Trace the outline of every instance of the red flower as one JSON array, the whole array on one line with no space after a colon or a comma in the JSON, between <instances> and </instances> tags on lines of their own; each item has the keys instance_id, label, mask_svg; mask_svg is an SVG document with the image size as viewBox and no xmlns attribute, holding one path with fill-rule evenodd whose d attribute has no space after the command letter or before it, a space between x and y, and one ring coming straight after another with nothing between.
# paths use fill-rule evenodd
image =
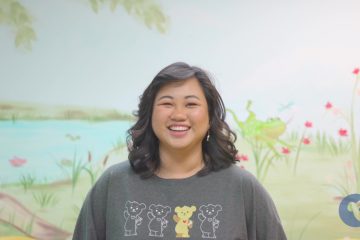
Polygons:
<instances>
[{"instance_id":1,"label":"red flower","mask_svg":"<svg viewBox=\"0 0 360 240\"><path fill-rule=\"evenodd\" d=\"M339 129L338 134L339 132L339 135L343 137L348 136L348 133L346 129L341 129L343 128Z\"/></svg>"},{"instance_id":2,"label":"red flower","mask_svg":"<svg viewBox=\"0 0 360 240\"><path fill-rule=\"evenodd\" d=\"M240 156L240 160L244 161L248 161L248 156L243 154Z\"/></svg>"},{"instance_id":3,"label":"red flower","mask_svg":"<svg viewBox=\"0 0 360 240\"><path fill-rule=\"evenodd\" d=\"M9 160L10 164L14 167L19 167L25 164L28 161L25 159L14 156L13 158Z\"/></svg>"},{"instance_id":4,"label":"red flower","mask_svg":"<svg viewBox=\"0 0 360 240\"><path fill-rule=\"evenodd\" d=\"M331 109L333 106L331 102L327 102L325 106L326 109Z\"/></svg>"},{"instance_id":5,"label":"red flower","mask_svg":"<svg viewBox=\"0 0 360 240\"><path fill-rule=\"evenodd\" d=\"M304 127L311 128L312 128L313 124L312 122L308 121L306 121L304 125L306 126Z\"/></svg>"},{"instance_id":6,"label":"red flower","mask_svg":"<svg viewBox=\"0 0 360 240\"><path fill-rule=\"evenodd\" d=\"M308 138L303 138L303 144L307 145L311 143L310 139Z\"/></svg>"},{"instance_id":7,"label":"red flower","mask_svg":"<svg viewBox=\"0 0 360 240\"><path fill-rule=\"evenodd\" d=\"M282 153L285 154L290 154L290 152L289 148L283 147L282 148Z\"/></svg>"},{"instance_id":8,"label":"red flower","mask_svg":"<svg viewBox=\"0 0 360 240\"><path fill-rule=\"evenodd\" d=\"M248 161L248 156L244 154L239 155L238 153L236 156L236 160L239 161Z\"/></svg>"},{"instance_id":9,"label":"red flower","mask_svg":"<svg viewBox=\"0 0 360 240\"><path fill-rule=\"evenodd\" d=\"M352 73L356 75L358 75L360 71L360 68L355 68Z\"/></svg>"}]
</instances>

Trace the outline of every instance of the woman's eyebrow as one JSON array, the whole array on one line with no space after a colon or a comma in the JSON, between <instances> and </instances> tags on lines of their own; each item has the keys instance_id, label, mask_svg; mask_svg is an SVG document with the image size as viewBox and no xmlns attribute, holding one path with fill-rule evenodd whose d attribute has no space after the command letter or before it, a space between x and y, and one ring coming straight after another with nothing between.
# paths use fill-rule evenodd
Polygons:
<instances>
[{"instance_id":1,"label":"woman's eyebrow","mask_svg":"<svg viewBox=\"0 0 360 240\"><path fill-rule=\"evenodd\" d=\"M156 100L159 101L163 99L166 99L167 98L172 100L173 99L175 98L173 96L165 95L160 97ZM199 100L201 99L195 95L188 95L184 97L186 98L184 99L195 98Z\"/></svg>"},{"instance_id":2,"label":"woman's eyebrow","mask_svg":"<svg viewBox=\"0 0 360 240\"><path fill-rule=\"evenodd\" d=\"M191 98L195 98L199 100L201 99L195 95L189 95L184 98L186 99Z\"/></svg>"},{"instance_id":3,"label":"woman's eyebrow","mask_svg":"<svg viewBox=\"0 0 360 240\"><path fill-rule=\"evenodd\" d=\"M160 97L156 100L159 101L166 98L173 99L174 99L174 97L167 95L165 95Z\"/></svg>"}]
</instances>

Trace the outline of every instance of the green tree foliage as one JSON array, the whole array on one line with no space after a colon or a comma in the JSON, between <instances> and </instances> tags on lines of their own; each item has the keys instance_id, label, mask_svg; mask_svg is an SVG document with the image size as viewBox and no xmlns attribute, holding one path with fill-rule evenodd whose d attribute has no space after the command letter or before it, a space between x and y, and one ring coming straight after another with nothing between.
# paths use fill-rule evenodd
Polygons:
<instances>
[{"instance_id":1,"label":"green tree foliage","mask_svg":"<svg viewBox=\"0 0 360 240\"><path fill-rule=\"evenodd\" d=\"M159 5L152 0L89 0L89 1L94 12L97 14L101 6L108 5L112 11L115 11L118 6L122 6L126 11L130 15L134 16L146 25L150 30L154 27L161 33L165 33L167 30L168 19L163 13Z\"/></svg>"},{"instance_id":2,"label":"green tree foliage","mask_svg":"<svg viewBox=\"0 0 360 240\"><path fill-rule=\"evenodd\" d=\"M128 14L133 16L140 20L147 28L152 29L154 26L158 32L163 33L167 31L168 18L163 13L160 6L152 0L88 0L92 9L97 14L102 6L108 5L113 12L115 11L118 6L122 6ZM18 48L23 48L31 51L32 44L36 38L36 34L33 28L32 23L33 19L26 8L21 4L19 0L0 0L0 25L5 25L10 26L15 33L15 46Z\"/></svg>"},{"instance_id":3,"label":"green tree foliage","mask_svg":"<svg viewBox=\"0 0 360 240\"><path fill-rule=\"evenodd\" d=\"M24 6L20 4L18 0L0 0L0 25L6 25L10 26L15 33L15 47L22 48L30 50L33 42L36 38L36 34L32 26L32 18L29 14L27 10Z\"/></svg>"}]
</instances>

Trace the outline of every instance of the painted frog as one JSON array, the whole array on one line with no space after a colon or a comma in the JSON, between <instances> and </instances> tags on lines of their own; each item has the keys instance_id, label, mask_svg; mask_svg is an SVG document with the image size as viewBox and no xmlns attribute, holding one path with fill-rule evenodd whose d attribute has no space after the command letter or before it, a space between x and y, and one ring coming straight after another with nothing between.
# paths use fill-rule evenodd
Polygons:
<instances>
[{"instance_id":1,"label":"painted frog","mask_svg":"<svg viewBox=\"0 0 360 240\"><path fill-rule=\"evenodd\" d=\"M245 121L240 121L233 110L227 108L227 110L232 116L239 127L244 138L250 139L254 139L261 142L265 144L276 153L275 144L279 143L286 146L290 146L288 144L280 140L279 138L286 130L286 123L279 118L270 118L265 121L260 120L256 118L256 114L251 110L252 101L248 100L246 109L249 114Z\"/></svg>"}]
</instances>

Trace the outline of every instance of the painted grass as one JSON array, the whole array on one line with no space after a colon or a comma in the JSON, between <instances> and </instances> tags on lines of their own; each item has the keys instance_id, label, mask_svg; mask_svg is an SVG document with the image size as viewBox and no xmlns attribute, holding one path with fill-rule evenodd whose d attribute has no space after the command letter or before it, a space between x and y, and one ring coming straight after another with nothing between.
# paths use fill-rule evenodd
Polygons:
<instances>
[{"instance_id":1,"label":"painted grass","mask_svg":"<svg viewBox=\"0 0 360 240\"><path fill-rule=\"evenodd\" d=\"M354 238L360 236L360 229L350 228L343 223L338 215L338 209L340 202L337 198L342 195L334 187L335 183L343 180L343 169L349 159L351 159L351 153L344 154L335 156L330 154L322 154L312 148L302 150L298 165L297 174L293 176L292 169L294 157L292 156L275 161L270 168L268 175L263 184L269 192L273 199L277 207L289 240L303 240L314 239L321 240L344 239L344 237L350 237ZM253 173L257 170L253 159L248 159L250 161L242 163L246 169ZM249 151L246 146L241 145L237 147L245 152Z\"/></svg>"},{"instance_id":2,"label":"painted grass","mask_svg":"<svg viewBox=\"0 0 360 240\"><path fill-rule=\"evenodd\" d=\"M34 185L36 181L36 177L30 174L25 174L27 175L22 175L20 178L19 182L22 186L25 192Z\"/></svg>"},{"instance_id":3,"label":"painted grass","mask_svg":"<svg viewBox=\"0 0 360 240\"><path fill-rule=\"evenodd\" d=\"M21 120L76 120L99 121L120 120L133 121L134 117L130 114L121 112L117 110L113 109L101 109L85 107L67 106L52 106L41 104L18 102L0 101L0 120L10 120L14 122Z\"/></svg>"},{"instance_id":4,"label":"painted grass","mask_svg":"<svg viewBox=\"0 0 360 240\"><path fill-rule=\"evenodd\" d=\"M272 197L277 207L289 240L307 240L312 239L321 240L344 239L344 237L357 238L360 234L360 229L351 228L342 223L338 215L338 211L339 201L335 198L340 194L330 186L340 175L344 165L351 155L351 153L335 157L330 155L325 155L315 152L303 151L300 159L296 177L291 173L292 165L287 163L285 158L277 160L270 166L268 175L264 183L264 185ZM84 171L80 176L74 192L72 190L72 185L71 180L52 184L35 185L29 189L26 194L20 185L4 185L2 191L15 196L20 196L18 199L28 207L32 209L36 209L37 214L41 217L61 228L68 231L72 231L74 227L82 202L91 186L91 182L88 175ZM58 201L56 205L48 208L39 209L39 205L33 197L32 193L37 194L45 193L50 194L56 194ZM17 232L9 226L0 223L0 236L13 236ZM249 161L244 164L246 169L252 172L255 168L253 159L249 159ZM114 164L114 159L110 160L110 164ZM118 159L124 159L122 154ZM246 148L239 146L243 150Z\"/></svg>"}]
</instances>

